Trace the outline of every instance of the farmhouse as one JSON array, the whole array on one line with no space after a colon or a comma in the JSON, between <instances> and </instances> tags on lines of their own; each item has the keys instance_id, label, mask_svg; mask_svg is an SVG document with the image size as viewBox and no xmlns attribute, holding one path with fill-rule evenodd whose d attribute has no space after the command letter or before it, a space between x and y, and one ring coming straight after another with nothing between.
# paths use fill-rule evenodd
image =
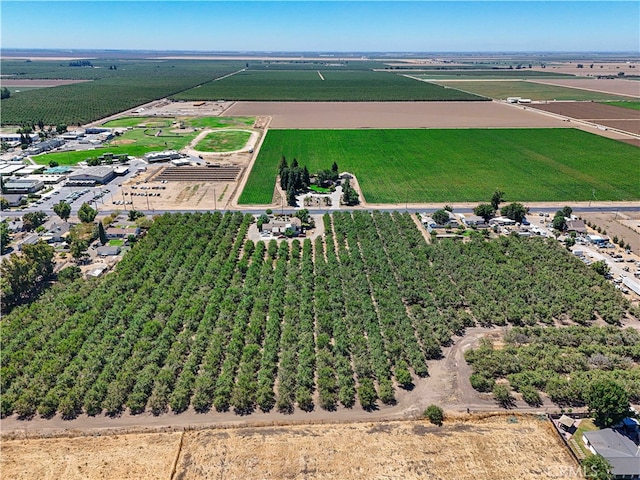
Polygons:
<instances>
[{"instance_id":1,"label":"farmhouse","mask_svg":"<svg viewBox=\"0 0 640 480\"><path fill-rule=\"evenodd\" d=\"M488 226L487 222L485 222L484 218L479 216L473 215L469 215L471 216L463 216L462 220L465 225L469 227L474 226L478 228L487 228Z\"/></svg>"},{"instance_id":2,"label":"farmhouse","mask_svg":"<svg viewBox=\"0 0 640 480\"><path fill-rule=\"evenodd\" d=\"M111 227L106 230L106 237L109 239L123 239L131 235L139 235L140 231L138 227L131 228L119 227Z\"/></svg>"},{"instance_id":3,"label":"farmhouse","mask_svg":"<svg viewBox=\"0 0 640 480\"><path fill-rule=\"evenodd\" d=\"M608 428L604 430L583 432L583 438L584 444L589 448L592 453L600 455L609 461L612 466L613 479L625 479L640 480L640 447L628 438L615 430Z\"/></svg>"},{"instance_id":4,"label":"farmhouse","mask_svg":"<svg viewBox=\"0 0 640 480\"><path fill-rule=\"evenodd\" d=\"M575 232L579 234L586 234L587 230L583 220L567 220L566 223L567 231L570 232Z\"/></svg>"},{"instance_id":5,"label":"farmhouse","mask_svg":"<svg viewBox=\"0 0 640 480\"><path fill-rule=\"evenodd\" d=\"M274 234L284 234L287 230L291 230L296 235L301 232L302 225L301 221L298 217L294 217L287 220L279 220L271 219L269 223L262 224L262 232L268 232Z\"/></svg>"},{"instance_id":6,"label":"farmhouse","mask_svg":"<svg viewBox=\"0 0 640 480\"><path fill-rule=\"evenodd\" d=\"M115 176L115 173L113 168L101 166L97 166L93 167L88 167L77 173L70 175L68 184L72 185L77 183L88 184L105 184L112 180Z\"/></svg>"},{"instance_id":7,"label":"farmhouse","mask_svg":"<svg viewBox=\"0 0 640 480\"><path fill-rule=\"evenodd\" d=\"M4 192L11 194L27 194L34 193L44 188L44 182L39 180L17 179L13 179L4 184Z\"/></svg>"}]
</instances>

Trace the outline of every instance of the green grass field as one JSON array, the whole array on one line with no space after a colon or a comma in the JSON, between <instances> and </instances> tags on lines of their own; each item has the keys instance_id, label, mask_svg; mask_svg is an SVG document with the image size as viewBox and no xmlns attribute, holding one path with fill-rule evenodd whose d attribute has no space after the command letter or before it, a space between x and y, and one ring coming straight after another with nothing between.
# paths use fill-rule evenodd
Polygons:
<instances>
[{"instance_id":1,"label":"green grass field","mask_svg":"<svg viewBox=\"0 0 640 480\"><path fill-rule=\"evenodd\" d=\"M350 171L356 175L367 202L374 203L480 202L489 200L495 188L507 192L507 201L587 201L593 199L593 190L596 200L636 200L640 198L640 186L636 180L640 162L637 147L573 129L429 129L425 130L269 130L239 201L243 204L269 204L272 200L278 164L283 154L290 160L295 158L312 172L330 166L335 160L341 171Z\"/></svg>"},{"instance_id":2,"label":"green grass field","mask_svg":"<svg viewBox=\"0 0 640 480\"><path fill-rule=\"evenodd\" d=\"M437 85L418 81L391 72L321 70L306 70L288 71L284 70L272 71L265 70L255 71L250 70L179 93L171 97L176 100L215 100L219 99L257 101L420 101L487 100L479 96L441 87Z\"/></svg>"},{"instance_id":3,"label":"green grass field","mask_svg":"<svg viewBox=\"0 0 640 480\"><path fill-rule=\"evenodd\" d=\"M250 131L223 130L209 133L195 146L195 150L206 152L229 152L242 149L248 141L251 135Z\"/></svg>"},{"instance_id":4,"label":"green grass field","mask_svg":"<svg viewBox=\"0 0 640 480\"><path fill-rule=\"evenodd\" d=\"M600 102L606 105L609 105L636 110L640 110L640 101L615 101L611 102Z\"/></svg>"},{"instance_id":5,"label":"green grass field","mask_svg":"<svg viewBox=\"0 0 640 480\"><path fill-rule=\"evenodd\" d=\"M525 81L460 81L450 82L437 80L435 83L454 89L459 89L468 92L496 99L505 99L509 97L517 96L534 100L559 100L592 101L607 101L624 100L625 97L558 86L548 85Z\"/></svg>"}]
</instances>

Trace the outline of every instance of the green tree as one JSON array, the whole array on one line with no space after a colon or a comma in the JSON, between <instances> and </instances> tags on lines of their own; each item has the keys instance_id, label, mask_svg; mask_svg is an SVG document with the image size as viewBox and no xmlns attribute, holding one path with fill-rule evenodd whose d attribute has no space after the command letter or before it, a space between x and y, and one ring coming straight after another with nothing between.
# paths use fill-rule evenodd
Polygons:
<instances>
[{"instance_id":1,"label":"green tree","mask_svg":"<svg viewBox=\"0 0 640 480\"><path fill-rule=\"evenodd\" d=\"M54 205L53 208L54 213L60 217L63 221L67 221L69 219L71 212L71 207L68 203L64 201L60 201L60 202Z\"/></svg>"},{"instance_id":2,"label":"green tree","mask_svg":"<svg viewBox=\"0 0 640 480\"><path fill-rule=\"evenodd\" d=\"M10 242L10 238L9 229L8 225L6 221L2 221L0 224L0 249L2 254L4 254Z\"/></svg>"},{"instance_id":3,"label":"green tree","mask_svg":"<svg viewBox=\"0 0 640 480\"><path fill-rule=\"evenodd\" d=\"M552 221L552 228L558 231L562 231L566 230L566 222L565 217L563 211L560 210L556 212Z\"/></svg>"},{"instance_id":4,"label":"green tree","mask_svg":"<svg viewBox=\"0 0 640 480\"><path fill-rule=\"evenodd\" d=\"M595 262L590 265L593 270L597 273L603 276L605 276L609 273L610 269L605 260L601 260Z\"/></svg>"},{"instance_id":5,"label":"green tree","mask_svg":"<svg viewBox=\"0 0 640 480\"><path fill-rule=\"evenodd\" d=\"M447 211L443 209L439 209L434 212L431 216L434 221L439 225L445 225L450 222L449 221L449 216Z\"/></svg>"},{"instance_id":6,"label":"green tree","mask_svg":"<svg viewBox=\"0 0 640 480\"><path fill-rule=\"evenodd\" d=\"M84 240L79 240L73 242L70 247L70 252L73 257L76 261L81 262L88 257L87 256L88 242Z\"/></svg>"},{"instance_id":7,"label":"green tree","mask_svg":"<svg viewBox=\"0 0 640 480\"><path fill-rule=\"evenodd\" d=\"M629 415L629 395L621 385L612 379L601 379L593 382L586 393L585 398L590 414L592 414L594 419L594 423L600 427L608 427L617 424L624 418Z\"/></svg>"},{"instance_id":8,"label":"green tree","mask_svg":"<svg viewBox=\"0 0 640 480\"><path fill-rule=\"evenodd\" d=\"M9 203L4 197L0 197L0 211L5 211L9 209L10 208L10 204Z\"/></svg>"},{"instance_id":9,"label":"green tree","mask_svg":"<svg viewBox=\"0 0 640 480\"><path fill-rule=\"evenodd\" d=\"M66 132L67 132L67 125L65 124L58 124L56 127L56 131L58 134L62 134Z\"/></svg>"},{"instance_id":10,"label":"green tree","mask_svg":"<svg viewBox=\"0 0 640 480\"><path fill-rule=\"evenodd\" d=\"M0 99L5 99L10 98L11 94L8 88L6 87L2 87L0 90Z\"/></svg>"},{"instance_id":11,"label":"green tree","mask_svg":"<svg viewBox=\"0 0 640 480\"><path fill-rule=\"evenodd\" d=\"M504 192L500 190L495 190L492 196L491 200L491 204L495 212L496 211L497 211L499 207L500 203L502 203L504 199Z\"/></svg>"},{"instance_id":12,"label":"green tree","mask_svg":"<svg viewBox=\"0 0 640 480\"><path fill-rule=\"evenodd\" d=\"M296 206L297 204L296 194L295 190L291 185L287 190L287 202L289 206Z\"/></svg>"},{"instance_id":13,"label":"green tree","mask_svg":"<svg viewBox=\"0 0 640 480\"><path fill-rule=\"evenodd\" d=\"M92 223L97 215L97 210L93 209L87 202L83 203L78 211L78 217L82 223Z\"/></svg>"},{"instance_id":14,"label":"green tree","mask_svg":"<svg viewBox=\"0 0 640 480\"><path fill-rule=\"evenodd\" d=\"M108 241L104 227L103 223L102 222L98 222L98 237L102 246L109 242Z\"/></svg>"},{"instance_id":15,"label":"green tree","mask_svg":"<svg viewBox=\"0 0 640 480\"><path fill-rule=\"evenodd\" d=\"M342 202L347 205L352 206L359 204L359 197L357 192L351 185L348 178L343 185L343 191Z\"/></svg>"},{"instance_id":16,"label":"green tree","mask_svg":"<svg viewBox=\"0 0 640 480\"><path fill-rule=\"evenodd\" d=\"M501 215L506 217L519 223L521 223L524 218L526 214L526 208L520 203L514 203L516 202L504 206L501 210Z\"/></svg>"},{"instance_id":17,"label":"green tree","mask_svg":"<svg viewBox=\"0 0 640 480\"><path fill-rule=\"evenodd\" d=\"M508 408L513 406L514 400L511 394L509 389L506 385L500 384L496 384L493 388L492 392L495 400L504 408Z\"/></svg>"},{"instance_id":18,"label":"green tree","mask_svg":"<svg viewBox=\"0 0 640 480\"><path fill-rule=\"evenodd\" d=\"M581 463L586 478L590 480L613 480L614 477L611 472L612 467L608 460L600 455L596 454L594 455L590 455L583 459Z\"/></svg>"},{"instance_id":19,"label":"green tree","mask_svg":"<svg viewBox=\"0 0 640 480\"><path fill-rule=\"evenodd\" d=\"M358 396L362 407L366 410L370 410L374 408L376 404L377 394L373 382L370 378L364 378L361 383L357 390Z\"/></svg>"},{"instance_id":20,"label":"green tree","mask_svg":"<svg viewBox=\"0 0 640 480\"><path fill-rule=\"evenodd\" d=\"M571 217L573 211L571 207L570 206L566 206L561 210L564 216L569 218L570 217Z\"/></svg>"},{"instance_id":21,"label":"green tree","mask_svg":"<svg viewBox=\"0 0 640 480\"><path fill-rule=\"evenodd\" d=\"M438 426L442 426L444 418L444 413L442 409L438 406L434 405L430 405L424 412L425 417L432 423Z\"/></svg>"},{"instance_id":22,"label":"green tree","mask_svg":"<svg viewBox=\"0 0 640 480\"><path fill-rule=\"evenodd\" d=\"M59 163L55 161L51 160L53 161L48 162L50 163L48 164L50 168L58 167L59 165Z\"/></svg>"},{"instance_id":23,"label":"green tree","mask_svg":"<svg viewBox=\"0 0 640 480\"><path fill-rule=\"evenodd\" d=\"M480 204L474 208L474 214L483 218L487 222L494 216L495 210L491 204Z\"/></svg>"},{"instance_id":24,"label":"green tree","mask_svg":"<svg viewBox=\"0 0 640 480\"><path fill-rule=\"evenodd\" d=\"M337 163L334 161L332 165L331 170L333 173L337 175L339 171Z\"/></svg>"},{"instance_id":25,"label":"green tree","mask_svg":"<svg viewBox=\"0 0 640 480\"><path fill-rule=\"evenodd\" d=\"M73 281L81 276L81 272L80 267L76 266L69 266L59 271L57 275L58 280L62 282L68 283Z\"/></svg>"},{"instance_id":26,"label":"green tree","mask_svg":"<svg viewBox=\"0 0 640 480\"><path fill-rule=\"evenodd\" d=\"M142 212L137 210L133 210L133 209L129 211L128 216L128 220L132 222L138 220L136 219L141 218L145 216L146 215Z\"/></svg>"},{"instance_id":27,"label":"green tree","mask_svg":"<svg viewBox=\"0 0 640 480\"><path fill-rule=\"evenodd\" d=\"M23 223L23 230L28 231L34 231L38 227L46 222L47 217L46 213L42 211L37 211L35 212L29 212L23 215L22 219Z\"/></svg>"}]
</instances>

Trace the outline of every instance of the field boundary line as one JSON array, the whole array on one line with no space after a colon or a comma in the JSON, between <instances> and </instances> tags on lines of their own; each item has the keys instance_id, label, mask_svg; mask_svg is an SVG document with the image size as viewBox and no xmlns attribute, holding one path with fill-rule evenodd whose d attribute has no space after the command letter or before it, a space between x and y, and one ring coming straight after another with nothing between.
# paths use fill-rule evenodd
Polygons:
<instances>
[{"instance_id":1,"label":"field boundary line","mask_svg":"<svg viewBox=\"0 0 640 480\"><path fill-rule=\"evenodd\" d=\"M175 476L177 468L178 461L180 456L183 444L185 434L185 430L184 429L181 433L175 458L174 459L171 470L169 478L169 480L173 480Z\"/></svg>"},{"instance_id":2,"label":"field boundary line","mask_svg":"<svg viewBox=\"0 0 640 480\"><path fill-rule=\"evenodd\" d=\"M588 88L573 86L568 87L568 86L545 82L546 81L532 80L528 79L524 81L558 87L572 88L574 89L600 93L617 96L618 95L628 97L638 100L640 97L633 95L625 94L614 92L599 90L592 89Z\"/></svg>"}]
</instances>

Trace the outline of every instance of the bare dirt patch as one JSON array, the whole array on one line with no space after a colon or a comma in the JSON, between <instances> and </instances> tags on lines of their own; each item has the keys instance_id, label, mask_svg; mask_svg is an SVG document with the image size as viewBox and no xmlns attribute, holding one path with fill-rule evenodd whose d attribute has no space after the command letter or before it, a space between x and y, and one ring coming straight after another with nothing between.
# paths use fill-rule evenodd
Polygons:
<instances>
[{"instance_id":1,"label":"bare dirt patch","mask_svg":"<svg viewBox=\"0 0 640 480\"><path fill-rule=\"evenodd\" d=\"M548 103L542 103L530 104L529 108L540 110L551 113L585 121L637 135L640 134L640 111L626 108L592 102L552 102Z\"/></svg>"},{"instance_id":2,"label":"bare dirt patch","mask_svg":"<svg viewBox=\"0 0 640 480\"><path fill-rule=\"evenodd\" d=\"M610 238L616 236L620 239L623 239L630 244L633 252L640 253L640 210L639 212L597 213L585 213L580 216L585 220L587 220L606 231L606 235Z\"/></svg>"},{"instance_id":3,"label":"bare dirt patch","mask_svg":"<svg viewBox=\"0 0 640 480\"><path fill-rule=\"evenodd\" d=\"M181 432L165 433L114 435L88 437L3 440L0 464L3 478L32 480L115 479L169 479L179 443Z\"/></svg>"},{"instance_id":4,"label":"bare dirt patch","mask_svg":"<svg viewBox=\"0 0 640 480\"><path fill-rule=\"evenodd\" d=\"M272 116L270 128L324 128L328 129L359 128L517 128L569 127L566 123L554 118L538 115L534 112L511 108L507 105L495 102L237 102L226 111L225 115L236 116Z\"/></svg>"}]
</instances>

